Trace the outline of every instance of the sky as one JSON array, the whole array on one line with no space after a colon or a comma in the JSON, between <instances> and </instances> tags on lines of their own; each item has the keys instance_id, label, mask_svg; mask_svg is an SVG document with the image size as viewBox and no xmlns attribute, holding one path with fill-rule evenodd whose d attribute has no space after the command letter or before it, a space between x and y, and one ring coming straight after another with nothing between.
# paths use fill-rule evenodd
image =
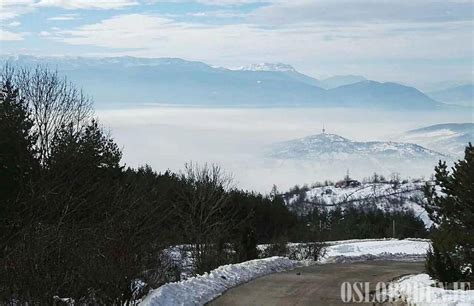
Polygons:
<instances>
[{"instance_id":1,"label":"sky","mask_svg":"<svg viewBox=\"0 0 474 306\"><path fill-rule=\"evenodd\" d=\"M473 23L474 1L468 0L204 0L1 0L0 21L0 54L11 54L94 56L177 57L230 68L261 62L280 62L290 64L303 73L319 78L343 74L359 74L374 80L393 81L427 87L448 82L473 82Z\"/></svg>"}]
</instances>

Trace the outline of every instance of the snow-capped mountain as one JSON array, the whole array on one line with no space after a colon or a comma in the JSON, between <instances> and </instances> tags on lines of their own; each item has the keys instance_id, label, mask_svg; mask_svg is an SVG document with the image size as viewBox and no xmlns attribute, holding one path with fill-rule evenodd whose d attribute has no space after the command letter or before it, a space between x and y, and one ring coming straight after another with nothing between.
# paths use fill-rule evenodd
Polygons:
<instances>
[{"instance_id":1,"label":"snow-capped mountain","mask_svg":"<svg viewBox=\"0 0 474 306\"><path fill-rule=\"evenodd\" d=\"M257 64L253 64L246 66L241 67L237 70L246 71L251 71L282 72L291 75L295 76L299 75L299 76L303 82L320 87L326 89L331 89L342 86L356 83L368 80L362 76L354 75L339 75L319 80L315 78L312 78L299 72L292 66L287 64L279 63L259 63Z\"/></svg>"},{"instance_id":2,"label":"snow-capped mountain","mask_svg":"<svg viewBox=\"0 0 474 306\"><path fill-rule=\"evenodd\" d=\"M425 159L425 158L436 159L445 157L444 155L412 143L390 142L373 141L369 142L360 142L352 141L339 135L322 133L315 135L274 144L270 147L268 156L279 159L304 159L308 160L317 159L339 159L346 158L350 159L357 158L388 158L404 160Z\"/></svg>"},{"instance_id":3,"label":"snow-capped mountain","mask_svg":"<svg viewBox=\"0 0 474 306\"><path fill-rule=\"evenodd\" d=\"M263 74L266 76L273 73L279 74L291 79L291 80L299 82L316 87L319 89L324 87L322 83L318 80L312 77L306 75L299 72L292 66L287 64L279 63L261 63L257 64L253 64L239 68L237 71L248 72L259 75Z\"/></svg>"},{"instance_id":4,"label":"snow-capped mountain","mask_svg":"<svg viewBox=\"0 0 474 306\"><path fill-rule=\"evenodd\" d=\"M474 123L449 123L445 124L439 124L430 126L408 131L399 137L398 139L402 141L414 142L422 145L425 147L447 154L457 158L462 158L464 155L464 150L469 142L474 143Z\"/></svg>"},{"instance_id":5,"label":"snow-capped mountain","mask_svg":"<svg viewBox=\"0 0 474 306\"><path fill-rule=\"evenodd\" d=\"M257 64L253 64L246 66L240 68L239 70L246 71L271 71L275 72L276 71L283 72L292 71L296 71L295 68L290 65L281 63L259 63Z\"/></svg>"}]
</instances>

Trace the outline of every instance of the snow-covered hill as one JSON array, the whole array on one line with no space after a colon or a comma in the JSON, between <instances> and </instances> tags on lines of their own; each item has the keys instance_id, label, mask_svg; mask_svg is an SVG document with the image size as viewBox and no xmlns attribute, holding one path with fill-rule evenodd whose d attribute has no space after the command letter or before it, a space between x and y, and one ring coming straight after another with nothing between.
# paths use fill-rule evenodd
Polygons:
<instances>
[{"instance_id":1,"label":"snow-covered hill","mask_svg":"<svg viewBox=\"0 0 474 306\"><path fill-rule=\"evenodd\" d=\"M272 144L266 147L263 153L265 162L268 167L274 169L294 169L292 173L314 173L324 174L325 178L334 180L343 176L348 170L356 178L367 177L375 172L388 176L395 171L405 177L428 177L433 174L435 165L441 160L451 163L454 159L448 156L412 143L375 141L363 142L357 142L337 135L324 133Z\"/></svg>"},{"instance_id":2,"label":"snow-covered hill","mask_svg":"<svg viewBox=\"0 0 474 306\"><path fill-rule=\"evenodd\" d=\"M339 135L322 133L298 139L291 140L274 144L269 147L268 152L269 157L281 159L354 159L361 158L365 159L382 158L386 158L403 160L426 159L437 159L445 157L443 154L433 151L412 143L390 142L370 141L372 142L360 142L352 141Z\"/></svg>"},{"instance_id":3,"label":"snow-covered hill","mask_svg":"<svg viewBox=\"0 0 474 306\"><path fill-rule=\"evenodd\" d=\"M300 215L307 215L313 210L322 208L330 210L340 206L343 210L347 205L364 206L374 206L385 211L400 211L413 210L416 216L422 219L427 226L431 226L432 222L428 217L426 211L419 205L420 201L423 197L422 189L426 182L418 181L420 182L403 182L398 184L390 183L364 183L359 186L339 188L332 185L294 190L284 194L284 198L289 209Z\"/></svg>"},{"instance_id":4,"label":"snow-covered hill","mask_svg":"<svg viewBox=\"0 0 474 306\"><path fill-rule=\"evenodd\" d=\"M474 143L474 123L449 123L447 124L439 124L430 126L408 131L398 138L402 141L414 142L436 151L449 155L451 155L456 158L462 158L464 155L464 149L469 142Z\"/></svg>"}]
</instances>

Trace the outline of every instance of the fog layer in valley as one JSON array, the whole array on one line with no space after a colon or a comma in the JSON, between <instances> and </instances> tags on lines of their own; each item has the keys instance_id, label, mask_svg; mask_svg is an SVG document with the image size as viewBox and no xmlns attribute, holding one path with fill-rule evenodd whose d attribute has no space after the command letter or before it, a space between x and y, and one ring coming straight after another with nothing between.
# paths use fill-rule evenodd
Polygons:
<instances>
[{"instance_id":1,"label":"fog layer in valley","mask_svg":"<svg viewBox=\"0 0 474 306\"><path fill-rule=\"evenodd\" d=\"M409 163L397 165L396 169L382 165L375 167L358 164L350 164L334 161L330 166L313 161L309 163L296 161L286 162L268 160L263 157L263 149L272 143L322 133L323 124L327 133L336 134L352 140L361 141L396 141L407 130L439 123L454 122L473 122L472 112L388 112L355 109L285 108L254 109L250 108L189 108L149 107L132 109L98 110L97 114L102 124L111 131L112 135L123 150L123 162L132 167L148 164L158 171L183 169L184 163L191 161L202 163L218 163L228 172L232 173L237 187L264 192L268 192L275 183L281 191L295 185L318 181L341 179L349 169L352 176L359 179L376 171L388 175L394 170L404 176L429 176L432 172L432 165L425 165L415 168Z\"/></svg>"}]
</instances>

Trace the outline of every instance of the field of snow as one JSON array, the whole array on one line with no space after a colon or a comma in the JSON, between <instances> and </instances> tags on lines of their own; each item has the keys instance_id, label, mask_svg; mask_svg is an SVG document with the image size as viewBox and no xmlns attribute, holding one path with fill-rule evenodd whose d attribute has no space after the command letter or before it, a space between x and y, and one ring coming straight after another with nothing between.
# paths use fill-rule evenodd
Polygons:
<instances>
[{"instance_id":1,"label":"field of snow","mask_svg":"<svg viewBox=\"0 0 474 306\"><path fill-rule=\"evenodd\" d=\"M208 273L194 277L190 277L183 281L166 284L149 292L140 305L202 305L214 299L228 289L261 276L291 269L300 266L317 263L306 260L294 260L284 257L270 257L241 263L222 266ZM365 239L363 240L351 240L327 242L327 255L318 263L323 264L327 263L382 259L387 260L421 260L429 247L429 241L422 239L406 239L402 240L390 239ZM177 251L179 246L174 248L171 253L178 258L182 252ZM296 249L299 244L293 243L288 245L289 250ZM269 245L259 245L261 251ZM189 258L184 258L184 262L189 264Z\"/></svg>"},{"instance_id":2,"label":"field of snow","mask_svg":"<svg viewBox=\"0 0 474 306\"><path fill-rule=\"evenodd\" d=\"M386 259L409 260L423 260L426 253L430 245L429 240L419 239L410 239L398 240L394 239L380 240L353 240L330 243L327 249L327 254L322 260L323 263L336 262L343 262L368 259Z\"/></svg>"},{"instance_id":3,"label":"field of snow","mask_svg":"<svg viewBox=\"0 0 474 306\"><path fill-rule=\"evenodd\" d=\"M408 276L402 278L397 281L391 283L387 290L387 295L390 300L401 300L410 305L425 306L431 305L442 306L463 306L474 305L474 290L465 291L463 290L447 290L442 288L432 287L436 282L430 278L428 274L420 274L416 275Z\"/></svg>"}]
</instances>

